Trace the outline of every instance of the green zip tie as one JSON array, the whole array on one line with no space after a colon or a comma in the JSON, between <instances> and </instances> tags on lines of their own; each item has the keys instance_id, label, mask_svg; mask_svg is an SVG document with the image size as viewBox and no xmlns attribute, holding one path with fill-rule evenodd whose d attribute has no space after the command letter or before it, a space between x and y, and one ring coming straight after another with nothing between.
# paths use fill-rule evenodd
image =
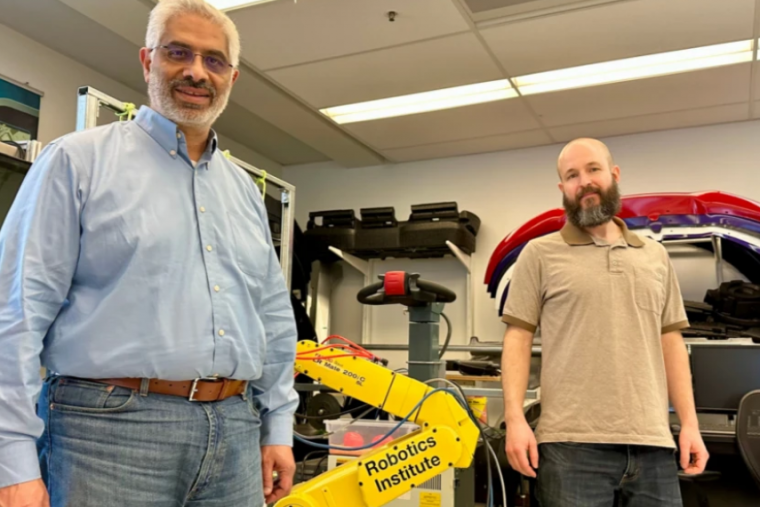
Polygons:
<instances>
[{"instance_id":1,"label":"green zip tie","mask_svg":"<svg viewBox=\"0 0 760 507\"><path fill-rule=\"evenodd\" d=\"M120 118L120 121L124 121L125 117L127 121L133 120L134 112L136 109L136 105L132 103L125 103L124 112L115 114Z\"/></svg>"},{"instance_id":2,"label":"green zip tie","mask_svg":"<svg viewBox=\"0 0 760 507\"><path fill-rule=\"evenodd\" d=\"M267 172L264 170L262 170L262 176L259 178L255 178L256 185L257 184L260 188L262 193L262 197L266 195L266 184Z\"/></svg>"}]
</instances>

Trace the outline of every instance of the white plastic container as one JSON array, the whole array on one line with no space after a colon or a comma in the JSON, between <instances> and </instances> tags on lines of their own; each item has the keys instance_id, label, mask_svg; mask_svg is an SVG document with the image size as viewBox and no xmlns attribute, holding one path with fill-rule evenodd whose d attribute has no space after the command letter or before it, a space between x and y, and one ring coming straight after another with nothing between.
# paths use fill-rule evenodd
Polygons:
<instances>
[{"instance_id":1,"label":"white plastic container","mask_svg":"<svg viewBox=\"0 0 760 507\"><path fill-rule=\"evenodd\" d=\"M353 451L334 449L329 450L331 454L359 456L416 430L420 427L414 423L405 422L387 438L382 437L397 425L399 421L387 421L361 420L349 425L352 419L347 419L327 420L325 422L327 432L331 434L328 441L330 446L353 447L360 447L368 444L375 443L373 447L357 451Z\"/></svg>"}]
</instances>

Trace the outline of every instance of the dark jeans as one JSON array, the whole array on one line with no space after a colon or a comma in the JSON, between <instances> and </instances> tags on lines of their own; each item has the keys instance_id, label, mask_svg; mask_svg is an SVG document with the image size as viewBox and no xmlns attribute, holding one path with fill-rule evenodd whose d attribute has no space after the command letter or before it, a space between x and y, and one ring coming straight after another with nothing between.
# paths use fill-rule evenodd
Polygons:
<instances>
[{"instance_id":1,"label":"dark jeans","mask_svg":"<svg viewBox=\"0 0 760 507\"><path fill-rule=\"evenodd\" d=\"M38 414L45 423L45 430L38 443L42 475L50 494L51 507L258 507L264 506L259 445L260 417L251 400L238 396L211 403L192 402L179 397L150 394L143 396L128 389L93 382L67 379L49 379L44 383L38 404Z\"/></svg>"},{"instance_id":2,"label":"dark jeans","mask_svg":"<svg viewBox=\"0 0 760 507\"><path fill-rule=\"evenodd\" d=\"M674 449L631 445L585 444L573 443L549 443L539 445L539 467L537 471L537 497L541 507L614 507L619 504L625 507L682 507Z\"/></svg>"}]
</instances>

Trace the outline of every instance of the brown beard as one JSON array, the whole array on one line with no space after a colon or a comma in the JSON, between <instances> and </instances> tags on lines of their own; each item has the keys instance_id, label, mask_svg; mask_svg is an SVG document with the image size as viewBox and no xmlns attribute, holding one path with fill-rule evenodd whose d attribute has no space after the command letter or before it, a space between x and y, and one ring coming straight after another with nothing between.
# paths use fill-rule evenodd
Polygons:
<instances>
[{"instance_id":1,"label":"brown beard","mask_svg":"<svg viewBox=\"0 0 760 507\"><path fill-rule=\"evenodd\" d=\"M584 187L577 192L578 197L572 202L563 194L563 204L567 218L572 224L581 229L599 226L608 222L621 210L621 199L617 182L613 178L611 187L606 190L590 185ZM585 209L581 206L582 196L595 191L600 197L600 202Z\"/></svg>"}]
</instances>

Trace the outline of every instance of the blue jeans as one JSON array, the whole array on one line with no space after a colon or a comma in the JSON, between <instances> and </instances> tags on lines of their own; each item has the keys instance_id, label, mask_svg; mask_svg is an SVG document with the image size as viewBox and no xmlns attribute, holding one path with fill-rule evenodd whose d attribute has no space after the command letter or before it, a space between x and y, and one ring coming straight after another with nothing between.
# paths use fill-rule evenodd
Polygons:
<instances>
[{"instance_id":1,"label":"blue jeans","mask_svg":"<svg viewBox=\"0 0 760 507\"><path fill-rule=\"evenodd\" d=\"M566 443L547 443L539 445L539 466L537 472L536 495L541 507L614 507L620 503L624 507L682 507L677 473L678 469L673 449L646 446Z\"/></svg>"},{"instance_id":2,"label":"blue jeans","mask_svg":"<svg viewBox=\"0 0 760 507\"><path fill-rule=\"evenodd\" d=\"M129 389L69 378L53 378L45 381L38 403L38 414L45 423L45 431L37 443L43 478L50 494L51 507L259 507L264 506L259 438L260 417L250 397L235 396L219 402L207 403L192 402L179 397L151 394L144 396Z\"/></svg>"}]
</instances>

